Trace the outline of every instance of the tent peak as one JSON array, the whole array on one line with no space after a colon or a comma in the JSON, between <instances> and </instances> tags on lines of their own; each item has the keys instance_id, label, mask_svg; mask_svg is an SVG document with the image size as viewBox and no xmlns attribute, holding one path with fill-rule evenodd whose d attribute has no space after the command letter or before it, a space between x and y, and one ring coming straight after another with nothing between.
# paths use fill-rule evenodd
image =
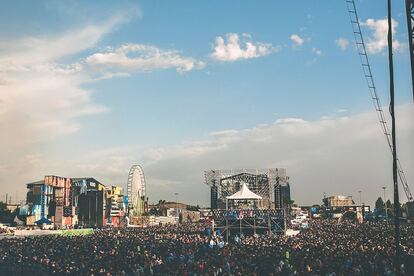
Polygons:
<instances>
[{"instance_id":1,"label":"tent peak","mask_svg":"<svg viewBox=\"0 0 414 276\"><path fill-rule=\"evenodd\" d=\"M260 200L263 198L250 190L245 182L244 183L243 181L242 186L239 191L230 196L227 196L226 199L235 200L246 200L251 199L256 200Z\"/></svg>"}]
</instances>

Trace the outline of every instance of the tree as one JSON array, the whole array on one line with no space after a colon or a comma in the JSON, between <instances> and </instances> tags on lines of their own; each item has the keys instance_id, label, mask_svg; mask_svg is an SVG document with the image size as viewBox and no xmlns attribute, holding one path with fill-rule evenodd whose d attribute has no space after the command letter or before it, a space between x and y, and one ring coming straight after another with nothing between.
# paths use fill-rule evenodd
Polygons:
<instances>
[{"instance_id":1,"label":"tree","mask_svg":"<svg viewBox=\"0 0 414 276\"><path fill-rule=\"evenodd\" d=\"M14 218L15 216L11 211L7 209L7 204L3 202L0 202L0 222L5 223L13 223Z\"/></svg>"},{"instance_id":2,"label":"tree","mask_svg":"<svg viewBox=\"0 0 414 276\"><path fill-rule=\"evenodd\" d=\"M390 200L387 200L386 205L388 210L389 209L393 209L393 205Z\"/></svg>"},{"instance_id":3,"label":"tree","mask_svg":"<svg viewBox=\"0 0 414 276\"><path fill-rule=\"evenodd\" d=\"M200 207L199 205L195 206L189 205L187 206L187 210L192 211L199 211Z\"/></svg>"},{"instance_id":4,"label":"tree","mask_svg":"<svg viewBox=\"0 0 414 276\"><path fill-rule=\"evenodd\" d=\"M382 198L380 197L376 200L375 204L375 208L379 211L383 211L384 209L384 202Z\"/></svg>"},{"instance_id":5,"label":"tree","mask_svg":"<svg viewBox=\"0 0 414 276\"><path fill-rule=\"evenodd\" d=\"M154 207L149 210L149 215L158 215L158 210Z\"/></svg>"},{"instance_id":6,"label":"tree","mask_svg":"<svg viewBox=\"0 0 414 276\"><path fill-rule=\"evenodd\" d=\"M166 204L166 200L159 200L158 204L157 208L158 206L158 215L162 216L166 216L167 214L167 209L165 205Z\"/></svg>"},{"instance_id":7,"label":"tree","mask_svg":"<svg viewBox=\"0 0 414 276\"><path fill-rule=\"evenodd\" d=\"M388 200L387 199L386 206L387 204L387 209L388 217L393 218L394 216L394 204L390 202L392 201Z\"/></svg>"}]
</instances>

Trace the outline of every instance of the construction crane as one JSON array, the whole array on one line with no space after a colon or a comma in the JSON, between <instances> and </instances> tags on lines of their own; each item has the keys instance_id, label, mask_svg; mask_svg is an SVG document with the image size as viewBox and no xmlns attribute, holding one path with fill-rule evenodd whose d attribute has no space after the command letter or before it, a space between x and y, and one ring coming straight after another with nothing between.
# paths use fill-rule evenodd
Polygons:
<instances>
[{"instance_id":1,"label":"construction crane","mask_svg":"<svg viewBox=\"0 0 414 276\"><path fill-rule=\"evenodd\" d=\"M356 47L359 55L363 71L376 113L383 132L386 138L386 140L391 151L393 153L392 141L389 129L383 109L374 81L369 60L367 53L365 44L361 30L359 19L356 8L355 1L353 0L346 0L347 7L350 19L355 40ZM399 159L397 159L397 163L398 175L408 201L413 201L413 197L409 188L406 176ZM412 16L414 15L414 0L405 0L410 3L410 24L409 28L410 38L410 43L411 65L413 65L414 53L412 49L414 48L413 41L413 31L411 26L411 22L414 21ZM413 72L413 67L412 68L412 74Z\"/></svg>"}]
</instances>

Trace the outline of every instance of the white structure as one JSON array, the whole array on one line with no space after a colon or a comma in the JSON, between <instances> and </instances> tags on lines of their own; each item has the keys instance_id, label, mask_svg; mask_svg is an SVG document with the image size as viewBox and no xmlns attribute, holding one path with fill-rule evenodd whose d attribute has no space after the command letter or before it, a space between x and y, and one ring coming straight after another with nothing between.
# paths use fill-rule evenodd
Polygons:
<instances>
[{"instance_id":1,"label":"white structure","mask_svg":"<svg viewBox=\"0 0 414 276\"><path fill-rule=\"evenodd\" d=\"M262 197L254 193L250 190L249 189L246 183L243 183L241 189L232 195L226 197L226 209L228 209L228 200L256 200L261 201L262 199Z\"/></svg>"},{"instance_id":2,"label":"white structure","mask_svg":"<svg viewBox=\"0 0 414 276\"><path fill-rule=\"evenodd\" d=\"M143 168L139 165L133 165L130 170L128 177L127 188L128 201L128 205L130 212L130 214L135 215L139 215L143 213L146 193L146 183Z\"/></svg>"}]
</instances>

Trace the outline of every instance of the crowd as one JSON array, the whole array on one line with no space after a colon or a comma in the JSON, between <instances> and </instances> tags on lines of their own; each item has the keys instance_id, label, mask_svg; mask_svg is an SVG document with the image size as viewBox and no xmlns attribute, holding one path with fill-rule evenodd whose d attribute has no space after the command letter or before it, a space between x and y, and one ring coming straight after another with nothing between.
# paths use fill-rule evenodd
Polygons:
<instances>
[{"instance_id":1,"label":"crowd","mask_svg":"<svg viewBox=\"0 0 414 276\"><path fill-rule=\"evenodd\" d=\"M232 237L229 243L219 236L210 236L202 224L186 224L178 226L163 226L144 228L105 229L95 231L93 235L68 237L54 235L48 236L7 239L0 240L0 274L11 275L46 275L53 274L92 275L330 275L395 275L393 268L394 243L393 236L393 227L384 223L372 223L354 224L350 222L338 222L326 220L312 222L309 228L302 231L297 236L269 235ZM410 225L401 225L402 273L405 275L414 275L414 227Z\"/></svg>"}]
</instances>

